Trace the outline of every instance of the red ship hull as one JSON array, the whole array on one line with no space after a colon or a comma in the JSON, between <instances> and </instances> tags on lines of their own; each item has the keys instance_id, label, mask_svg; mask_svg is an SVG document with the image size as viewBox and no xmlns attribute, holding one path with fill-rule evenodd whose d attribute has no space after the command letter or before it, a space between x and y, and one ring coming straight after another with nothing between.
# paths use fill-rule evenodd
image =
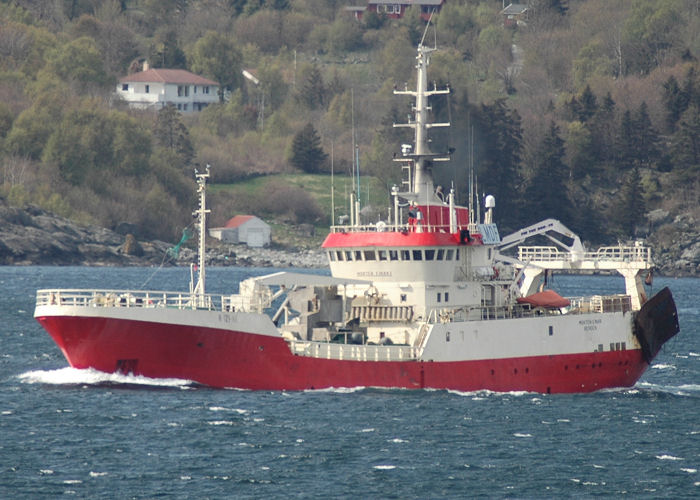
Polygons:
<instances>
[{"instance_id":1,"label":"red ship hull","mask_svg":"<svg viewBox=\"0 0 700 500\"><path fill-rule=\"evenodd\" d=\"M335 387L357 387L426 388L459 390L528 391L544 393L566 393L589 392L606 388L632 386L649 366L639 349L498 359L443 362L421 361L359 361L328 359L294 355L283 338L218 329L117 319L67 316L40 317L38 319L61 349L71 366L77 368L93 368L107 373L124 372L154 378L175 378L191 380L208 386L273 390L299 390Z\"/></svg>"}]
</instances>

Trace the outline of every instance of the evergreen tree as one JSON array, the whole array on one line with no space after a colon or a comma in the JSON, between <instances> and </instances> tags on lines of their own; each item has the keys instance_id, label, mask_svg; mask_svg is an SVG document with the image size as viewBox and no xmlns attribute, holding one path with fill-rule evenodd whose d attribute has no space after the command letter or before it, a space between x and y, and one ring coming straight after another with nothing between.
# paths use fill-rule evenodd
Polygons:
<instances>
[{"instance_id":1,"label":"evergreen tree","mask_svg":"<svg viewBox=\"0 0 700 500\"><path fill-rule=\"evenodd\" d=\"M658 132L653 128L648 112L647 102L643 101L633 117L633 121L636 129L635 166L655 166L660 159L659 138Z\"/></svg>"},{"instance_id":2,"label":"evergreen tree","mask_svg":"<svg viewBox=\"0 0 700 500\"><path fill-rule=\"evenodd\" d=\"M645 208L640 176L638 168L634 167L627 175L620 190L620 194L617 200L613 207L614 212L612 218L616 224L621 234L628 237L634 237L636 227L643 221Z\"/></svg>"},{"instance_id":3,"label":"evergreen tree","mask_svg":"<svg viewBox=\"0 0 700 500\"><path fill-rule=\"evenodd\" d=\"M325 97L326 89L320 69L315 64L309 68L303 81L297 98L310 109L317 109L321 107L325 104Z\"/></svg>"},{"instance_id":4,"label":"evergreen tree","mask_svg":"<svg viewBox=\"0 0 700 500\"><path fill-rule=\"evenodd\" d=\"M609 164L614 161L615 112L615 103L609 91L604 98L601 104L597 109L595 114L587 125L591 132L591 151L596 161L600 163Z\"/></svg>"},{"instance_id":5,"label":"evergreen tree","mask_svg":"<svg viewBox=\"0 0 700 500\"><path fill-rule=\"evenodd\" d=\"M676 124L687 107L687 97L680 87L676 78L672 74L663 85L663 91L662 96L665 108L666 108L666 124L668 131L672 132L675 130Z\"/></svg>"},{"instance_id":6,"label":"evergreen tree","mask_svg":"<svg viewBox=\"0 0 700 500\"><path fill-rule=\"evenodd\" d=\"M515 215L519 213L518 208L519 189L522 183L519 169L522 139L521 119L516 110L508 110L505 99L498 99L491 105L482 105L476 118L477 124L476 130L479 135L479 141L477 153L477 161L479 172L479 189L484 193L493 195L499 205L499 212ZM520 222L509 216L509 221L514 224Z\"/></svg>"},{"instance_id":7,"label":"evergreen tree","mask_svg":"<svg viewBox=\"0 0 700 500\"><path fill-rule=\"evenodd\" d=\"M194 155L194 150L190 138L189 132L187 128L182 122L180 114L173 104L169 104L159 111L155 122L153 135L156 142L159 146L176 154L182 162L183 166L189 163L192 159Z\"/></svg>"},{"instance_id":8,"label":"evergreen tree","mask_svg":"<svg viewBox=\"0 0 700 500\"><path fill-rule=\"evenodd\" d=\"M550 217L555 217L565 223L570 223L571 217L570 203L566 181L568 174L568 168L564 162L565 151L564 143L559 134L559 127L552 121L549 130L537 149L537 164L525 191L530 214L534 221Z\"/></svg>"},{"instance_id":9,"label":"evergreen tree","mask_svg":"<svg viewBox=\"0 0 700 500\"><path fill-rule=\"evenodd\" d=\"M692 105L688 109L680 118L676 132L672 136L671 156L674 170L680 171L681 174L686 173L697 173L700 169L700 106Z\"/></svg>"},{"instance_id":10,"label":"evergreen tree","mask_svg":"<svg viewBox=\"0 0 700 500\"><path fill-rule=\"evenodd\" d=\"M595 114L597 110L597 99L591 88L587 85L581 95L579 102L578 119L583 123L588 122Z\"/></svg>"},{"instance_id":11,"label":"evergreen tree","mask_svg":"<svg viewBox=\"0 0 700 500\"><path fill-rule=\"evenodd\" d=\"M307 173L315 173L319 172L326 161L327 155L323 150L321 146L321 140L317 132L311 123L307 123L293 138L291 156L289 160L293 166Z\"/></svg>"},{"instance_id":12,"label":"evergreen tree","mask_svg":"<svg viewBox=\"0 0 700 500\"><path fill-rule=\"evenodd\" d=\"M636 150L635 124L630 111L626 110L622 117L616 140L616 165L619 170L626 171L630 169L635 164Z\"/></svg>"}]
</instances>

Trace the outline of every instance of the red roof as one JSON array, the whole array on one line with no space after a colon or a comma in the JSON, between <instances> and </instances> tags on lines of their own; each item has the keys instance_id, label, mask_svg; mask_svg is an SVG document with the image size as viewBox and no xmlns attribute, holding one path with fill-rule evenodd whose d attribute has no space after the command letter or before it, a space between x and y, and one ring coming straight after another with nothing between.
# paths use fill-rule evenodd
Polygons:
<instances>
[{"instance_id":1,"label":"red roof","mask_svg":"<svg viewBox=\"0 0 700 500\"><path fill-rule=\"evenodd\" d=\"M256 217L252 215L237 215L229 220L224 227L227 228L235 228L240 226L246 222Z\"/></svg>"},{"instance_id":2,"label":"red roof","mask_svg":"<svg viewBox=\"0 0 700 500\"><path fill-rule=\"evenodd\" d=\"M185 70L177 69L162 69L158 68L139 72L120 78L120 83L139 82L154 82L178 84L213 85L218 85L218 83Z\"/></svg>"}]
</instances>

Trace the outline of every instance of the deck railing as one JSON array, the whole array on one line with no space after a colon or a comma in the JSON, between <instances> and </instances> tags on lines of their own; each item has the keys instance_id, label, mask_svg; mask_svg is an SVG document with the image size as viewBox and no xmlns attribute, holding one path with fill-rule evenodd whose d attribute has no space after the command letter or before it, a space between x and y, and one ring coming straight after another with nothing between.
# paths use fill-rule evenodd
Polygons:
<instances>
[{"instance_id":1,"label":"deck railing","mask_svg":"<svg viewBox=\"0 0 700 500\"><path fill-rule=\"evenodd\" d=\"M579 260L588 261L637 262L651 262L651 248L642 246L620 246L602 247L593 252L575 253L564 251L554 246L520 246L518 249L518 259L524 262L532 261L547 262L559 261L572 262Z\"/></svg>"},{"instance_id":2,"label":"deck railing","mask_svg":"<svg viewBox=\"0 0 700 500\"><path fill-rule=\"evenodd\" d=\"M420 353L420 348L406 345L339 344L326 342L310 341L289 340L290 348L295 355L327 359L359 361L409 361L416 360Z\"/></svg>"},{"instance_id":3,"label":"deck railing","mask_svg":"<svg viewBox=\"0 0 700 500\"><path fill-rule=\"evenodd\" d=\"M251 301L238 295L202 295L182 292L116 290L53 289L51 289L37 291L36 306L56 305L84 307L102 307L151 308L200 309L220 311L248 310Z\"/></svg>"}]
</instances>

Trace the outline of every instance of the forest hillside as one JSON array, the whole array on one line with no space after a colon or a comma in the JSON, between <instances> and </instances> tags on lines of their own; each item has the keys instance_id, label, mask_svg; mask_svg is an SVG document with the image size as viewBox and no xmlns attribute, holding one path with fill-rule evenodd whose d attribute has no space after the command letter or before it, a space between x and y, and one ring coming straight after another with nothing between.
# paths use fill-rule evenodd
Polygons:
<instances>
[{"instance_id":1,"label":"forest hillside","mask_svg":"<svg viewBox=\"0 0 700 500\"><path fill-rule=\"evenodd\" d=\"M362 173L386 190L402 179L391 158L410 137L391 124L405 122L411 103L392 94L392 89L412 84L415 49L423 36L440 50L432 56L431 77L439 88L449 84L451 95L433 103L434 119L453 123L449 131L431 136L435 151L455 148L451 163L434 171L438 182L455 186L461 203L466 203L468 163L474 163L481 193L495 195L502 234L553 215L593 244L648 237L663 251L690 229L698 246L696 222L700 215L700 3L695 0L530 0L523 22L507 26L502 15L503 0L447 0L427 31L416 6L400 20L368 12L358 21L345 7L364 4L364 0L1 0L0 7L0 195L5 205L20 207L31 204L77 221L113 228L126 223L142 237L176 241L191 219L194 167L211 164L214 184L229 185L260 177L265 179L262 196L217 189L212 199L215 226L237 213L252 212L279 224L327 226L330 216L302 186L282 180L281 174L350 174L356 157ZM221 101L197 113L180 113L172 107L156 111L133 110L115 96L118 78L142 69L144 61L154 68L186 69L222 84ZM344 213L348 190L337 186L336 216ZM242 77L244 69L259 82Z\"/></svg>"}]
</instances>

